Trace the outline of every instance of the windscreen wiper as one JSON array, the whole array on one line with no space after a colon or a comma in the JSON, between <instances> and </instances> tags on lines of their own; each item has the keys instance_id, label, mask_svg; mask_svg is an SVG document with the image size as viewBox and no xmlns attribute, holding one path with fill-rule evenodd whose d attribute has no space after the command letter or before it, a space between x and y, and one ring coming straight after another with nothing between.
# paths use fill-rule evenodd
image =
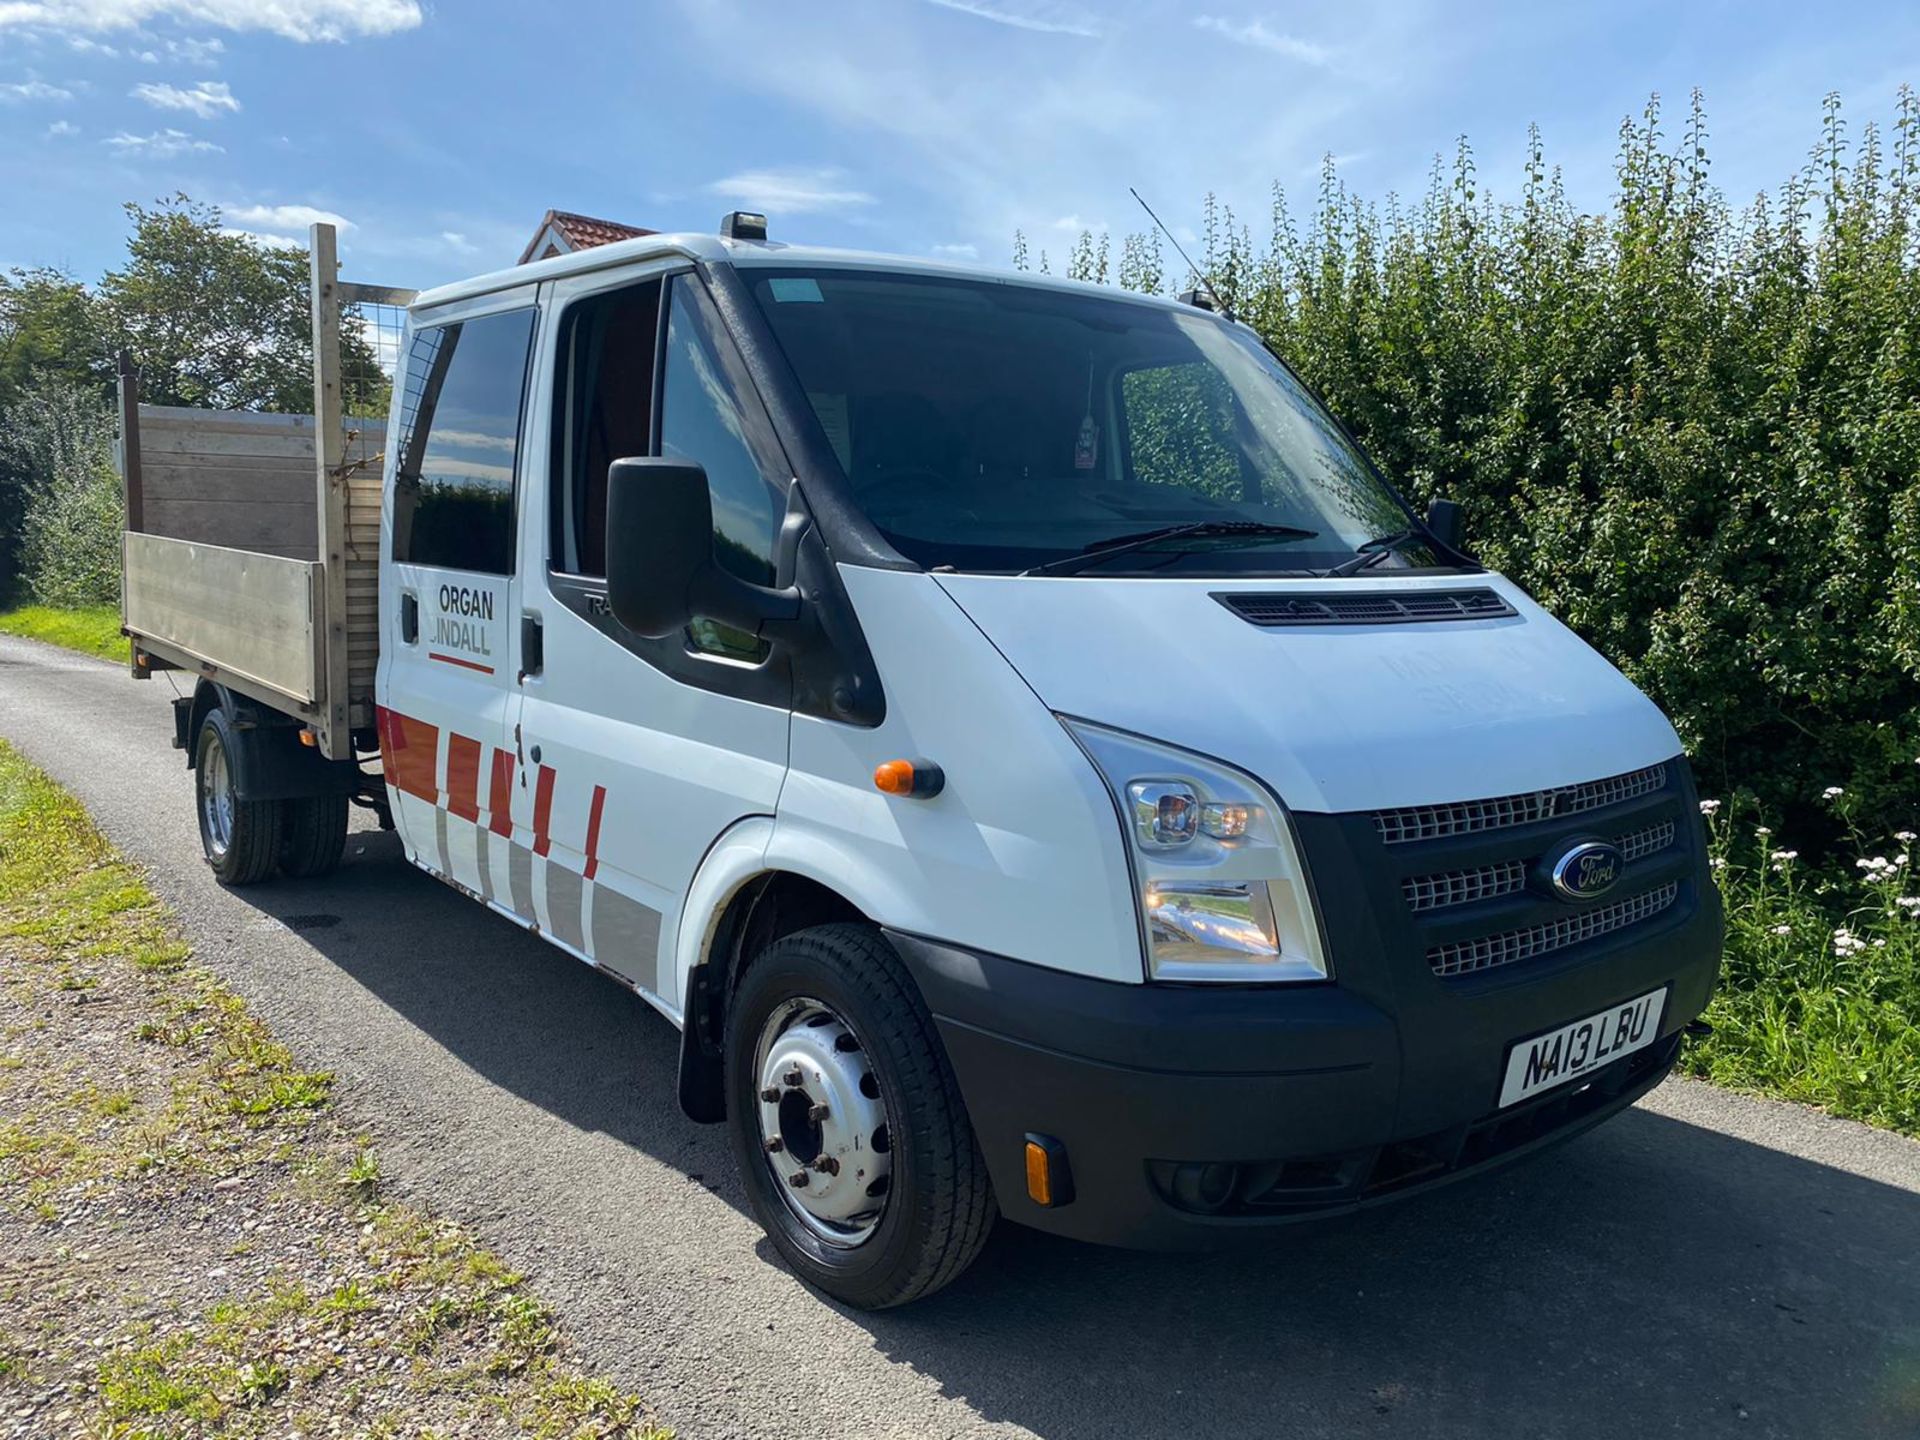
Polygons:
<instances>
[{"instance_id":1,"label":"windscreen wiper","mask_svg":"<svg viewBox=\"0 0 1920 1440\"><path fill-rule=\"evenodd\" d=\"M1295 526L1248 520L1206 520L1161 527L1099 542L1075 553L1018 572L1023 576L1073 573L1121 554L1138 550L1162 541L1191 537L1237 536L1267 539L1311 539L1319 535L1318 531Z\"/></svg>"},{"instance_id":2,"label":"windscreen wiper","mask_svg":"<svg viewBox=\"0 0 1920 1440\"><path fill-rule=\"evenodd\" d=\"M1350 575L1381 562L1391 554L1427 542L1425 533L1416 529L1409 529L1360 542L1350 558L1322 572L1322 579Z\"/></svg>"}]
</instances>

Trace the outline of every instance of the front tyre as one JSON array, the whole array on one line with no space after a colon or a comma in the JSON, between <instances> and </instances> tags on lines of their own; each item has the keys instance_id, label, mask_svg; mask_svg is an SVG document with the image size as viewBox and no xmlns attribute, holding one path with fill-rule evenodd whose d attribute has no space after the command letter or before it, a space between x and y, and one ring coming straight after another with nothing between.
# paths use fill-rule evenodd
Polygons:
<instances>
[{"instance_id":1,"label":"front tyre","mask_svg":"<svg viewBox=\"0 0 1920 1440\"><path fill-rule=\"evenodd\" d=\"M236 755L245 738L222 708L208 710L196 743L195 787L197 815L204 856L219 882L233 886L255 884L271 875L279 860L281 841L281 812L277 801L240 801L235 784Z\"/></svg>"},{"instance_id":2,"label":"front tyre","mask_svg":"<svg viewBox=\"0 0 1920 1440\"><path fill-rule=\"evenodd\" d=\"M949 1063L918 993L893 948L870 927L835 923L787 935L751 961L728 1008L725 1051L728 1121L736 1161L756 1215L788 1263L812 1285L859 1309L883 1309L930 1294L958 1276L982 1249L996 1214L990 1183Z\"/></svg>"}]
</instances>

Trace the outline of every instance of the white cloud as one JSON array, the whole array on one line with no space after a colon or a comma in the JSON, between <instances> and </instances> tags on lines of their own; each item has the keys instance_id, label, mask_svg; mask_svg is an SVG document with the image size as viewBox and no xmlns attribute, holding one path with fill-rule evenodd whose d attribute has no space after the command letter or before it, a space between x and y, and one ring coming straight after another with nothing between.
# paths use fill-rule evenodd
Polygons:
<instances>
[{"instance_id":1,"label":"white cloud","mask_svg":"<svg viewBox=\"0 0 1920 1440\"><path fill-rule=\"evenodd\" d=\"M186 153L223 153L223 147L191 136L176 129L169 128L142 136L123 131L102 141L119 154L129 158L149 157L159 159L173 158Z\"/></svg>"},{"instance_id":2,"label":"white cloud","mask_svg":"<svg viewBox=\"0 0 1920 1440\"><path fill-rule=\"evenodd\" d=\"M237 227L221 226L219 233L234 238L242 239L262 248L271 249L303 250L306 244L303 240L289 236L269 234Z\"/></svg>"},{"instance_id":3,"label":"white cloud","mask_svg":"<svg viewBox=\"0 0 1920 1440\"><path fill-rule=\"evenodd\" d=\"M713 181L705 187L709 193L777 214L791 215L873 204L876 197L847 185L842 171L831 168L814 169L763 169L744 171Z\"/></svg>"},{"instance_id":4,"label":"white cloud","mask_svg":"<svg viewBox=\"0 0 1920 1440\"><path fill-rule=\"evenodd\" d=\"M81 133L80 127L66 120L59 120L50 125L45 132L48 138L70 137Z\"/></svg>"},{"instance_id":5,"label":"white cloud","mask_svg":"<svg viewBox=\"0 0 1920 1440\"><path fill-rule=\"evenodd\" d=\"M266 31L300 42L341 41L358 36L380 36L417 28L424 20L419 0L0 0L0 29L26 27L60 31L97 33L130 29L161 19L234 31Z\"/></svg>"},{"instance_id":6,"label":"white cloud","mask_svg":"<svg viewBox=\"0 0 1920 1440\"><path fill-rule=\"evenodd\" d=\"M48 84L37 79L0 85L0 101L12 102L33 101L66 101L73 99L73 92L65 88Z\"/></svg>"},{"instance_id":7,"label":"white cloud","mask_svg":"<svg viewBox=\"0 0 1920 1440\"><path fill-rule=\"evenodd\" d=\"M1332 54L1325 46L1284 33L1271 30L1259 19L1237 22L1210 14L1194 17L1193 24L1197 28L1215 33L1237 44L1265 50L1317 67L1325 67L1331 64Z\"/></svg>"},{"instance_id":8,"label":"white cloud","mask_svg":"<svg viewBox=\"0 0 1920 1440\"><path fill-rule=\"evenodd\" d=\"M355 227L353 222L335 212L300 204L271 205L221 206L223 219L266 232L297 232L303 236L309 226L316 223L332 224L341 233L352 231Z\"/></svg>"},{"instance_id":9,"label":"white cloud","mask_svg":"<svg viewBox=\"0 0 1920 1440\"><path fill-rule=\"evenodd\" d=\"M971 243L943 243L929 246L931 254L947 258L973 260L978 258L978 246Z\"/></svg>"},{"instance_id":10,"label":"white cloud","mask_svg":"<svg viewBox=\"0 0 1920 1440\"><path fill-rule=\"evenodd\" d=\"M1073 7L1049 3L1011 4L1001 0L986 4L980 0L926 0L929 4L970 15L998 24L1035 32L1095 38L1100 34L1096 18L1091 14Z\"/></svg>"},{"instance_id":11,"label":"white cloud","mask_svg":"<svg viewBox=\"0 0 1920 1440\"><path fill-rule=\"evenodd\" d=\"M215 64L217 58L225 52L225 44L217 38L199 39L187 38L183 39L169 39L164 42L167 57L182 63L195 66L205 66Z\"/></svg>"},{"instance_id":12,"label":"white cloud","mask_svg":"<svg viewBox=\"0 0 1920 1440\"><path fill-rule=\"evenodd\" d=\"M457 255L470 255L476 252L478 247L473 244L464 233L452 231L442 231L439 237L449 251Z\"/></svg>"},{"instance_id":13,"label":"white cloud","mask_svg":"<svg viewBox=\"0 0 1920 1440\"><path fill-rule=\"evenodd\" d=\"M189 89L166 83L147 82L136 85L129 94L159 109L186 111L203 120L213 119L221 112L237 112L242 108L225 81L201 81Z\"/></svg>"}]
</instances>

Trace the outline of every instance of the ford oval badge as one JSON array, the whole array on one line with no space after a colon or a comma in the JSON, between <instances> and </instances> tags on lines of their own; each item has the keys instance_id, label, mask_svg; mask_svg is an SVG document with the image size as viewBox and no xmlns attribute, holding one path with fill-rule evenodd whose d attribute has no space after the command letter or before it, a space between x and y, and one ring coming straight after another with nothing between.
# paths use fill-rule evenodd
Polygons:
<instances>
[{"instance_id":1,"label":"ford oval badge","mask_svg":"<svg viewBox=\"0 0 1920 1440\"><path fill-rule=\"evenodd\" d=\"M1566 899L1580 901L1594 899L1610 890L1619 881L1626 859L1617 845L1600 841L1585 841L1572 846L1553 863L1550 872L1550 881L1555 891Z\"/></svg>"}]
</instances>

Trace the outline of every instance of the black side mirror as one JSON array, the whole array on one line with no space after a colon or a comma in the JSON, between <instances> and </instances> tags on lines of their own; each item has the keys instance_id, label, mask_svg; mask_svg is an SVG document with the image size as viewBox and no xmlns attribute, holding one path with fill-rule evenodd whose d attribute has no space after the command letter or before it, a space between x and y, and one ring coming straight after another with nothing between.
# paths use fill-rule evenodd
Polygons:
<instances>
[{"instance_id":1,"label":"black side mirror","mask_svg":"<svg viewBox=\"0 0 1920 1440\"><path fill-rule=\"evenodd\" d=\"M756 635L767 625L797 619L801 605L798 589L774 590L755 585L721 568L714 560L712 500L704 468L697 463L673 458L646 457L615 460L609 468L606 533L609 607L623 626L646 638L662 638L680 632L695 616L704 616Z\"/></svg>"},{"instance_id":2,"label":"black side mirror","mask_svg":"<svg viewBox=\"0 0 1920 1440\"><path fill-rule=\"evenodd\" d=\"M1451 551L1459 553L1464 540L1462 507L1456 502L1442 499L1435 499L1430 502L1425 519L1426 527L1441 544Z\"/></svg>"}]
</instances>

